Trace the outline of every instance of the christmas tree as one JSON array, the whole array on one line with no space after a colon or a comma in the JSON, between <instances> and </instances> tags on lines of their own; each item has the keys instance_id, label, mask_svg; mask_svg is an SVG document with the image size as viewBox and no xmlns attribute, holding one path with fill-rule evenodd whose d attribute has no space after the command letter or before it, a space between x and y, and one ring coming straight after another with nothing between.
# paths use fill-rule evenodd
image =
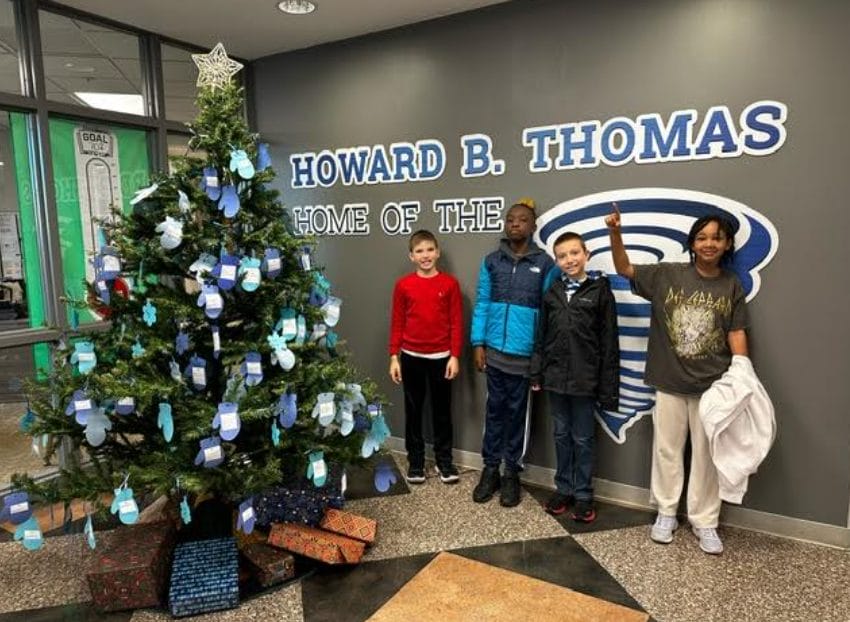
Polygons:
<instances>
[{"instance_id":1,"label":"christmas tree","mask_svg":"<svg viewBox=\"0 0 850 622\"><path fill-rule=\"evenodd\" d=\"M96 504L104 491L116 493L112 508L125 523L134 521L134 494L212 496L244 507L252 496L279 483L284 473L306 474L317 488L325 484L328 464L355 464L375 452L389 433L370 382L365 382L337 350L340 305L321 269L314 264L314 240L296 234L276 191L267 186L274 176L266 146L249 130L242 116L244 91L231 78L241 65L229 59L220 44L209 55L195 55L200 70L198 110L189 147L206 158L175 157L173 175L158 174L132 199L133 211L102 223L103 243L94 259L95 279L90 285L90 303L111 321L107 331L71 334L54 349L54 368L31 390L29 432L34 438L47 434L64 442L80 460L67 461L56 479L38 485L26 475L15 475L12 487L30 494L32 500L86 499Z\"/></svg>"}]
</instances>

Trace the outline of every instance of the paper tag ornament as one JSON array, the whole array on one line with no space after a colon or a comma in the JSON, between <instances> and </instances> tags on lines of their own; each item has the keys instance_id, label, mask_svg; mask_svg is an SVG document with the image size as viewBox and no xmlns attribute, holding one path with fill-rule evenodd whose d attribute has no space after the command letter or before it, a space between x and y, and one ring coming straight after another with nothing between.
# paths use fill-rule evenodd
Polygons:
<instances>
[{"instance_id":1,"label":"paper tag ornament","mask_svg":"<svg viewBox=\"0 0 850 622\"><path fill-rule=\"evenodd\" d=\"M258 151L256 170L263 171L271 166L271 159L268 150L269 145L266 143L259 143L257 146L257 153Z\"/></svg>"},{"instance_id":2,"label":"paper tag ornament","mask_svg":"<svg viewBox=\"0 0 850 622\"><path fill-rule=\"evenodd\" d=\"M129 525L137 522L139 515L139 509L133 495L133 490L125 484L113 491L115 495L110 510L112 514L117 514L121 523Z\"/></svg>"},{"instance_id":3,"label":"paper tag ornament","mask_svg":"<svg viewBox=\"0 0 850 622\"><path fill-rule=\"evenodd\" d=\"M239 266L239 257L234 255L227 254L223 254L215 266L211 273L217 280L218 286L221 290L226 291L230 290L236 285L237 277L237 273Z\"/></svg>"},{"instance_id":4,"label":"paper tag ornament","mask_svg":"<svg viewBox=\"0 0 850 622\"><path fill-rule=\"evenodd\" d=\"M281 272L282 266L280 252L278 249L270 247L270 248L265 249L262 265L262 269L268 278L272 279L277 277Z\"/></svg>"},{"instance_id":5,"label":"paper tag ornament","mask_svg":"<svg viewBox=\"0 0 850 622\"><path fill-rule=\"evenodd\" d=\"M197 306L205 308L205 315L211 319L215 319L219 317L223 311L224 302L217 286L211 285L202 285L202 291L197 300Z\"/></svg>"},{"instance_id":6,"label":"paper tag ornament","mask_svg":"<svg viewBox=\"0 0 850 622\"><path fill-rule=\"evenodd\" d=\"M325 324L330 327L334 327L338 323L340 315L340 309L342 301L339 297L329 296L321 308L324 318Z\"/></svg>"},{"instance_id":7,"label":"paper tag ornament","mask_svg":"<svg viewBox=\"0 0 850 622\"><path fill-rule=\"evenodd\" d=\"M212 424L213 429L220 429L220 434L221 438L227 441L232 441L237 437L241 429L241 422L238 413L238 404L230 402L219 403L217 412L213 419Z\"/></svg>"},{"instance_id":8,"label":"paper tag ornament","mask_svg":"<svg viewBox=\"0 0 850 622\"><path fill-rule=\"evenodd\" d=\"M112 429L112 423L105 414L105 409L99 407L86 418L85 436L88 443L93 447L97 447L101 445L106 438L106 432Z\"/></svg>"},{"instance_id":9,"label":"paper tag ornament","mask_svg":"<svg viewBox=\"0 0 850 622\"><path fill-rule=\"evenodd\" d=\"M157 310L155 306L148 298L145 304L142 309L143 313L142 316L145 323L150 327L151 327L156 323L157 319Z\"/></svg>"},{"instance_id":10,"label":"paper tag ornament","mask_svg":"<svg viewBox=\"0 0 850 622\"><path fill-rule=\"evenodd\" d=\"M263 379L262 358L259 352L248 352L243 362L240 367L240 373L243 375L246 386L254 386L261 383Z\"/></svg>"},{"instance_id":11,"label":"paper tag ornament","mask_svg":"<svg viewBox=\"0 0 850 622\"><path fill-rule=\"evenodd\" d=\"M254 177L255 173L254 165L253 164L248 157L246 151L242 150L233 150L231 153L231 158L229 168L231 172L238 172L239 176L246 180Z\"/></svg>"},{"instance_id":12,"label":"paper tag ornament","mask_svg":"<svg viewBox=\"0 0 850 622\"><path fill-rule=\"evenodd\" d=\"M25 549L32 551L39 549L43 543L43 535L39 525L35 517L31 516L17 527L14 534L14 541L21 541Z\"/></svg>"},{"instance_id":13,"label":"paper tag ornament","mask_svg":"<svg viewBox=\"0 0 850 622\"><path fill-rule=\"evenodd\" d=\"M225 218L232 218L237 214L240 208L240 202L237 190L235 186L230 184L223 187L221 197L218 204L218 210L223 211Z\"/></svg>"},{"instance_id":14,"label":"paper tag ornament","mask_svg":"<svg viewBox=\"0 0 850 622\"><path fill-rule=\"evenodd\" d=\"M236 527L244 533L249 534L253 532L256 520L256 515L252 503L254 498L250 498L239 504L237 523Z\"/></svg>"},{"instance_id":15,"label":"paper tag ornament","mask_svg":"<svg viewBox=\"0 0 850 622\"><path fill-rule=\"evenodd\" d=\"M252 257L243 257L240 263L239 272L241 279L240 284L242 289L247 292L253 292L259 287L261 280L260 259Z\"/></svg>"},{"instance_id":16,"label":"paper tag ornament","mask_svg":"<svg viewBox=\"0 0 850 622\"><path fill-rule=\"evenodd\" d=\"M217 435L200 440L200 449L194 460L194 465L202 465L206 468L213 468L218 466L224 462L224 453L221 444L221 439Z\"/></svg>"},{"instance_id":17,"label":"paper tag ornament","mask_svg":"<svg viewBox=\"0 0 850 622\"><path fill-rule=\"evenodd\" d=\"M78 371L82 374L88 374L94 369L97 363L97 359L93 343L90 341L79 341L74 343L74 351L71 355L70 360L72 364L77 365Z\"/></svg>"},{"instance_id":18,"label":"paper tag ornament","mask_svg":"<svg viewBox=\"0 0 850 622\"><path fill-rule=\"evenodd\" d=\"M135 402L134 397L130 396L126 396L121 398L117 400L115 407L115 412L119 415L123 416L132 414L135 410Z\"/></svg>"},{"instance_id":19,"label":"paper tag ornament","mask_svg":"<svg viewBox=\"0 0 850 622\"><path fill-rule=\"evenodd\" d=\"M206 360L197 356L192 356L185 372L185 376L190 379L191 383L196 390L203 390L206 386L207 382L206 367Z\"/></svg>"},{"instance_id":20,"label":"paper tag ornament","mask_svg":"<svg viewBox=\"0 0 850 622\"><path fill-rule=\"evenodd\" d=\"M170 443L173 436L174 428L171 403L165 402L160 402L158 412L157 425L162 431L165 441Z\"/></svg>"},{"instance_id":21,"label":"paper tag ornament","mask_svg":"<svg viewBox=\"0 0 850 622\"><path fill-rule=\"evenodd\" d=\"M76 390L73 394L72 398L66 407L65 414L69 416L73 414L77 423L81 425L86 425L86 421L88 416L93 413L97 406L87 395L86 390Z\"/></svg>"},{"instance_id":22,"label":"paper tag ornament","mask_svg":"<svg viewBox=\"0 0 850 622\"><path fill-rule=\"evenodd\" d=\"M165 220L157 225L155 231L162 234L160 238L160 243L163 248L167 250L173 250L181 245L183 237L183 222L176 220L169 216L166 216Z\"/></svg>"},{"instance_id":23,"label":"paper tag ornament","mask_svg":"<svg viewBox=\"0 0 850 622\"><path fill-rule=\"evenodd\" d=\"M323 451L316 450L310 453L309 456L309 463L307 469L307 478L312 480L316 487L321 487L326 483L327 473L327 468L324 459Z\"/></svg>"},{"instance_id":24,"label":"paper tag ornament","mask_svg":"<svg viewBox=\"0 0 850 622\"><path fill-rule=\"evenodd\" d=\"M216 168L212 167L205 167L203 170L203 175L201 179L201 190L205 192L210 200L217 201L221 195L221 190L218 176Z\"/></svg>"},{"instance_id":25,"label":"paper tag ornament","mask_svg":"<svg viewBox=\"0 0 850 622\"><path fill-rule=\"evenodd\" d=\"M294 424L297 418L297 395L294 393L284 393L279 399L277 410L279 414L279 419L281 426L285 429L291 428Z\"/></svg>"},{"instance_id":26,"label":"paper tag ornament","mask_svg":"<svg viewBox=\"0 0 850 622\"><path fill-rule=\"evenodd\" d=\"M293 309L288 307L281 310L280 319L276 325L275 330L280 332L283 339L288 342L294 339L297 334L297 312Z\"/></svg>"},{"instance_id":27,"label":"paper tag ornament","mask_svg":"<svg viewBox=\"0 0 850 622\"><path fill-rule=\"evenodd\" d=\"M0 523L7 521L17 525L22 523L29 519L32 514L32 510L29 501L27 492L22 491L15 491L8 494L3 501L3 508L0 512Z\"/></svg>"},{"instance_id":28,"label":"paper tag ornament","mask_svg":"<svg viewBox=\"0 0 850 622\"><path fill-rule=\"evenodd\" d=\"M325 426L329 425L336 418L336 407L334 401L335 394L332 392L324 392L317 395L317 402L314 407L311 415L314 419L318 418L319 425Z\"/></svg>"}]
</instances>

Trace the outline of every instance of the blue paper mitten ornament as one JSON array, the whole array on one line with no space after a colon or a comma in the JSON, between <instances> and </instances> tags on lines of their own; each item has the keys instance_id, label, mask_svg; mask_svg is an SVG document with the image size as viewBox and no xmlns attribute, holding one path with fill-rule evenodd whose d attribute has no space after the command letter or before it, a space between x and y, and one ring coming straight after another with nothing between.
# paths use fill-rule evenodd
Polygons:
<instances>
[{"instance_id":1,"label":"blue paper mitten ornament","mask_svg":"<svg viewBox=\"0 0 850 622\"><path fill-rule=\"evenodd\" d=\"M321 310L323 314L325 324L330 327L334 327L338 323L340 316L340 309L342 301L339 297L329 296L321 307Z\"/></svg>"},{"instance_id":2,"label":"blue paper mitten ornament","mask_svg":"<svg viewBox=\"0 0 850 622\"><path fill-rule=\"evenodd\" d=\"M314 407L312 413L312 417L317 420L321 426L328 426L336 418L336 406L334 402L335 394L332 392L324 392L317 395L317 402Z\"/></svg>"},{"instance_id":3,"label":"blue paper mitten ornament","mask_svg":"<svg viewBox=\"0 0 850 622\"><path fill-rule=\"evenodd\" d=\"M181 245L183 237L183 222L175 219L167 215L165 220L157 225L154 231L161 233L160 242L161 246L167 250L173 250Z\"/></svg>"},{"instance_id":4,"label":"blue paper mitten ornament","mask_svg":"<svg viewBox=\"0 0 850 622\"><path fill-rule=\"evenodd\" d=\"M188 525L192 520L191 510L189 505L187 496L184 495L180 503L180 511L181 519L184 525Z\"/></svg>"},{"instance_id":5,"label":"blue paper mitten ornament","mask_svg":"<svg viewBox=\"0 0 850 622\"><path fill-rule=\"evenodd\" d=\"M127 525L134 524L139 519L139 509L133 495L133 489L128 487L125 484L113 491L115 495L110 510L113 515L117 513L120 522Z\"/></svg>"},{"instance_id":6,"label":"blue paper mitten ornament","mask_svg":"<svg viewBox=\"0 0 850 622\"><path fill-rule=\"evenodd\" d=\"M335 349L338 342L338 335L335 331L329 330L326 336L326 346L328 350L332 355L336 353Z\"/></svg>"},{"instance_id":7,"label":"blue paper mitten ornament","mask_svg":"<svg viewBox=\"0 0 850 622\"><path fill-rule=\"evenodd\" d=\"M213 436L199 440L200 449L194 460L194 465L202 465L206 468L213 468L222 464L224 460L224 453L221 444L221 439L217 436Z\"/></svg>"},{"instance_id":8,"label":"blue paper mitten ornament","mask_svg":"<svg viewBox=\"0 0 850 622\"><path fill-rule=\"evenodd\" d=\"M259 287L261 280L261 272L260 268L261 260L254 257L243 257L240 263L239 272L241 279L240 284L242 289L247 292L253 292Z\"/></svg>"},{"instance_id":9,"label":"blue paper mitten ornament","mask_svg":"<svg viewBox=\"0 0 850 622\"><path fill-rule=\"evenodd\" d=\"M28 434L36 420L36 416L34 412L28 407L25 413L21 418L19 422L19 428L24 434Z\"/></svg>"},{"instance_id":10,"label":"blue paper mitten ornament","mask_svg":"<svg viewBox=\"0 0 850 622\"><path fill-rule=\"evenodd\" d=\"M111 300L111 293L107 281L96 278L94 285L98 297L104 304L109 305ZM71 324L72 329L76 330L79 325L79 318L78 314L75 314L76 309L72 309Z\"/></svg>"},{"instance_id":11,"label":"blue paper mitten ornament","mask_svg":"<svg viewBox=\"0 0 850 622\"><path fill-rule=\"evenodd\" d=\"M106 415L104 408L98 408L90 414L86 419L85 435L88 444L94 447L98 447L105 441L107 431L112 430L112 423Z\"/></svg>"},{"instance_id":12,"label":"blue paper mitten ornament","mask_svg":"<svg viewBox=\"0 0 850 622\"><path fill-rule=\"evenodd\" d=\"M14 537L14 541L21 541L25 549L32 551L39 549L43 543L43 535L39 525L35 517L30 516L27 520L19 525L15 530Z\"/></svg>"},{"instance_id":13,"label":"blue paper mitten ornament","mask_svg":"<svg viewBox=\"0 0 850 622\"><path fill-rule=\"evenodd\" d=\"M354 430L354 408L352 403L347 400L341 400L338 412L338 417L340 428L340 434L343 436L347 436Z\"/></svg>"},{"instance_id":14,"label":"blue paper mitten ornament","mask_svg":"<svg viewBox=\"0 0 850 622\"><path fill-rule=\"evenodd\" d=\"M311 290L310 295L309 293L308 303L313 306L320 307L324 305L328 298L327 292L318 287L314 285Z\"/></svg>"},{"instance_id":15,"label":"blue paper mitten ornament","mask_svg":"<svg viewBox=\"0 0 850 622\"><path fill-rule=\"evenodd\" d=\"M189 335L181 329L175 339L175 349L178 355L181 355L188 351L191 345Z\"/></svg>"},{"instance_id":16,"label":"blue paper mitten ornament","mask_svg":"<svg viewBox=\"0 0 850 622\"><path fill-rule=\"evenodd\" d=\"M199 256L197 260L190 265L189 272L193 274L195 278L199 283L203 283L204 275L211 272L219 261L214 255L204 252Z\"/></svg>"},{"instance_id":17,"label":"blue paper mitten ornament","mask_svg":"<svg viewBox=\"0 0 850 622\"><path fill-rule=\"evenodd\" d=\"M166 442L170 442L173 437L174 428L172 410L170 403L166 402L160 402L158 408L157 426L162 430L163 436Z\"/></svg>"},{"instance_id":18,"label":"blue paper mitten ornament","mask_svg":"<svg viewBox=\"0 0 850 622\"><path fill-rule=\"evenodd\" d=\"M130 396L126 396L118 399L115 405L115 412L119 415L125 416L131 414L135 412L135 402L134 397Z\"/></svg>"},{"instance_id":19,"label":"blue paper mitten ornament","mask_svg":"<svg viewBox=\"0 0 850 622\"><path fill-rule=\"evenodd\" d=\"M260 384L263 379L262 357L259 352L252 351L247 353L243 362L240 367L240 372L244 378L244 381L247 386L254 386Z\"/></svg>"},{"instance_id":20,"label":"blue paper mitten ornament","mask_svg":"<svg viewBox=\"0 0 850 622\"><path fill-rule=\"evenodd\" d=\"M280 318L275 327L275 331L280 331L282 337L286 342L293 340L297 334L297 313L294 309L287 307L281 310Z\"/></svg>"},{"instance_id":21,"label":"blue paper mitten ornament","mask_svg":"<svg viewBox=\"0 0 850 622\"><path fill-rule=\"evenodd\" d=\"M237 172L241 178L247 180L253 178L255 174L255 169L253 164L250 160L245 150L235 149L231 151L231 156L229 168L231 172Z\"/></svg>"},{"instance_id":22,"label":"blue paper mitten ornament","mask_svg":"<svg viewBox=\"0 0 850 622\"><path fill-rule=\"evenodd\" d=\"M181 213L184 214L188 213L191 209L191 205L188 196L182 190L178 190L178 207Z\"/></svg>"},{"instance_id":23,"label":"blue paper mitten ornament","mask_svg":"<svg viewBox=\"0 0 850 622\"><path fill-rule=\"evenodd\" d=\"M182 384L183 377L178 363L172 358L169 364L171 378L177 382Z\"/></svg>"},{"instance_id":24,"label":"blue paper mitten ornament","mask_svg":"<svg viewBox=\"0 0 850 622\"><path fill-rule=\"evenodd\" d=\"M218 204L218 210L223 211L225 218L232 218L237 214L240 208L240 202L237 190L233 184L230 184L223 187L222 190L221 198Z\"/></svg>"},{"instance_id":25,"label":"blue paper mitten ornament","mask_svg":"<svg viewBox=\"0 0 850 622\"><path fill-rule=\"evenodd\" d=\"M270 247L265 250L262 265L262 269L268 278L272 279L277 277L281 272L282 266L280 252L278 249Z\"/></svg>"},{"instance_id":26,"label":"blue paper mitten ornament","mask_svg":"<svg viewBox=\"0 0 850 622\"><path fill-rule=\"evenodd\" d=\"M142 309L143 313L142 316L143 320L147 326L152 327L156 323L157 319L157 310L154 304L148 298L145 304Z\"/></svg>"},{"instance_id":27,"label":"blue paper mitten ornament","mask_svg":"<svg viewBox=\"0 0 850 622\"><path fill-rule=\"evenodd\" d=\"M327 326L323 323L317 323L312 326L314 327L310 336L310 341L317 342L326 336L327 332Z\"/></svg>"},{"instance_id":28,"label":"blue paper mitten ornament","mask_svg":"<svg viewBox=\"0 0 850 622\"><path fill-rule=\"evenodd\" d=\"M217 171L215 167L205 167L203 170L203 174L200 186L202 191L204 191L210 200L217 201L221 195L221 190Z\"/></svg>"},{"instance_id":29,"label":"blue paper mitten ornament","mask_svg":"<svg viewBox=\"0 0 850 622\"><path fill-rule=\"evenodd\" d=\"M94 370L97 363L97 359L93 343L90 341L79 341L74 343L74 351L71 355L70 360L72 364L77 365L78 371L82 374L87 374Z\"/></svg>"},{"instance_id":30,"label":"blue paper mitten ornament","mask_svg":"<svg viewBox=\"0 0 850 622\"><path fill-rule=\"evenodd\" d=\"M81 425L86 425L87 418L98 406L88 397L85 390L76 390L73 394L72 398L66 407L65 414L69 416L73 414L77 423Z\"/></svg>"},{"instance_id":31,"label":"blue paper mitten ornament","mask_svg":"<svg viewBox=\"0 0 850 622\"><path fill-rule=\"evenodd\" d=\"M207 382L206 365L206 360L195 355L191 357L190 362L185 371L185 376L190 379L193 387L197 390L203 390L206 386Z\"/></svg>"},{"instance_id":32,"label":"blue paper mitten ornament","mask_svg":"<svg viewBox=\"0 0 850 622\"><path fill-rule=\"evenodd\" d=\"M251 497L244 501L239 506L237 522L236 528L249 535L253 531L256 521L256 514L253 507L253 498Z\"/></svg>"},{"instance_id":33,"label":"blue paper mitten ornament","mask_svg":"<svg viewBox=\"0 0 850 622\"><path fill-rule=\"evenodd\" d=\"M295 344L299 346L303 345L305 341L307 336L306 326L306 322L305 317L299 314L297 321L297 330L295 340Z\"/></svg>"},{"instance_id":34,"label":"blue paper mitten ornament","mask_svg":"<svg viewBox=\"0 0 850 622\"><path fill-rule=\"evenodd\" d=\"M91 515L87 513L87 518L84 527L84 533L88 545L93 551L96 547L96 538Z\"/></svg>"},{"instance_id":35,"label":"blue paper mitten ornament","mask_svg":"<svg viewBox=\"0 0 850 622\"><path fill-rule=\"evenodd\" d=\"M148 198L156 192L158 188L158 183L154 183L147 187L139 189L135 192L134 196L130 201L130 205L135 205Z\"/></svg>"},{"instance_id":36,"label":"blue paper mitten ornament","mask_svg":"<svg viewBox=\"0 0 850 622\"><path fill-rule=\"evenodd\" d=\"M121 269L121 262L117 249L111 246L102 246L99 254L95 256L94 261L95 275L97 280L110 281L114 280L120 275Z\"/></svg>"},{"instance_id":37,"label":"blue paper mitten ornament","mask_svg":"<svg viewBox=\"0 0 850 622\"><path fill-rule=\"evenodd\" d=\"M294 424L297 418L297 395L294 393L283 393L279 399L277 410L279 415L279 419L281 426L285 429L291 428Z\"/></svg>"},{"instance_id":38,"label":"blue paper mitten ornament","mask_svg":"<svg viewBox=\"0 0 850 622\"><path fill-rule=\"evenodd\" d=\"M321 487L326 483L327 475L327 467L324 458L323 451L317 450L309 453L309 463L307 469L307 478L312 480L314 485L317 487Z\"/></svg>"},{"instance_id":39,"label":"blue paper mitten ornament","mask_svg":"<svg viewBox=\"0 0 850 622\"><path fill-rule=\"evenodd\" d=\"M224 302L217 286L211 285L202 285L202 291L197 300L197 306L205 308L205 315L211 319L217 319L222 313Z\"/></svg>"},{"instance_id":40,"label":"blue paper mitten ornament","mask_svg":"<svg viewBox=\"0 0 850 622\"><path fill-rule=\"evenodd\" d=\"M223 402L218 405L217 412L213 419L212 424L213 429L220 429L220 434L221 438L227 441L232 441L237 437L241 429L241 421L238 412L238 404L231 402Z\"/></svg>"},{"instance_id":41,"label":"blue paper mitten ornament","mask_svg":"<svg viewBox=\"0 0 850 622\"><path fill-rule=\"evenodd\" d=\"M377 491L383 493L387 492L393 484L397 483L397 477L390 465L382 461L376 465L374 476L374 484Z\"/></svg>"},{"instance_id":42,"label":"blue paper mitten ornament","mask_svg":"<svg viewBox=\"0 0 850 622\"><path fill-rule=\"evenodd\" d=\"M285 371L291 370L295 364L295 354L288 348L285 340L281 334L274 332L266 338L272 350L271 360L273 365L277 364Z\"/></svg>"},{"instance_id":43,"label":"blue paper mitten ornament","mask_svg":"<svg viewBox=\"0 0 850 622\"><path fill-rule=\"evenodd\" d=\"M217 279L217 283L219 288L224 291L228 291L236 285L237 279L237 273L240 261L237 255L223 254L213 269L211 275Z\"/></svg>"},{"instance_id":44,"label":"blue paper mitten ornament","mask_svg":"<svg viewBox=\"0 0 850 622\"><path fill-rule=\"evenodd\" d=\"M32 514L32 509L29 502L28 494L23 491L15 491L7 494L3 501L3 508L0 512L0 523L7 521L17 525L22 523L29 519Z\"/></svg>"},{"instance_id":45,"label":"blue paper mitten ornament","mask_svg":"<svg viewBox=\"0 0 850 622\"><path fill-rule=\"evenodd\" d=\"M269 145L266 143L259 143L257 146L257 161L256 170L263 171L271 166L272 162L268 151Z\"/></svg>"},{"instance_id":46,"label":"blue paper mitten ornament","mask_svg":"<svg viewBox=\"0 0 850 622\"><path fill-rule=\"evenodd\" d=\"M371 425L370 430L363 442L361 449L361 457L368 458L377 450L390 435L390 431L381 412L380 405L374 404L370 404L368 408L371 421Z\"/></svg>"},{"instance_id":47,"label":"blue paper mitten ornament","mask_svg":"<svg viewBox=\"0 0 850 622\"><path fill-rule=\"evenodd\" d=\"M367 402L362 392L362 388L360 384L352 383L346 384L346 389L350 395L350 399L354 405L356 410L363 409L364 411L367 407Z\"/></svg>"}]
</instances>

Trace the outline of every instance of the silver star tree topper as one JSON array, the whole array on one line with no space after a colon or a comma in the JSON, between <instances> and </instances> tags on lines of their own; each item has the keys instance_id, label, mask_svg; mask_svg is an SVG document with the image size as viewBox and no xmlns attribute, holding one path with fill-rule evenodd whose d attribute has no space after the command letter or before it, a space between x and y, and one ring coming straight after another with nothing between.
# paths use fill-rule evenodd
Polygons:
<instances>
[{"instance_id":1,"label":"silver star tree topper","mask_svg":"<svg viewBox=\"0 0 850 622\"><path fill-rule=\"evenodd\" d=\"M218 87L223 88L228 84L232 76L243 68L243 64L229 58L222 43L219 42L208 54L192 54L192 58L199 70L199 74L196 86L200 87L209 86L214 89Z\"/></svg>"}]
</instances>

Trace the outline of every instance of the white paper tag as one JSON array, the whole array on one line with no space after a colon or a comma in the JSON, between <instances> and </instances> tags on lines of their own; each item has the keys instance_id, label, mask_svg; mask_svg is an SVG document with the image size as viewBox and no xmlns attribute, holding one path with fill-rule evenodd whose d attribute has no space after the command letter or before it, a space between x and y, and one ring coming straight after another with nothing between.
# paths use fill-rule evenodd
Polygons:
<instances>
[{"instance_id":1,"label":"white paper tag","mask_svg":"<svg viewBox=\"0 0 850 622\"><path fill-rule=\"evenodd\" d=\"M120 271L120 263L117 257L110 255L105 255L103 258L103 270L109 272L115 272Z\"/></svg>"},{"instance_id":2,"label":"white paper tag","mask_svg":"<svg viewBox=\"0 0 850 622\"><path fill-rule=\"evenodd\" d=\"M261 278L261 274L258 268L248 268L245 272L243 282L251 284L256 284L260 282Z\"/></svg>"},{"instance_id":3,"label":"white paper tag","mask_svg":"<svg viewBox=\"0 0 850 622\"><path fill-rule=\"evenodd\" d=\"M309 271L311 268L311 264L310 255L305 253L301 255L301 261L302 267L305 271Z\"/></svg>"},{"instance_id":4,"label":"white paper tag","mask_svg":"<svg viewBox=\"0 0 850 622\"><path fill-rule=\"evenodd\" d=\"M214 310L221 309L223 305L223 301L221 295L217 293L206 295L206 307L210 310Z\"/></svg>"},{"instance_id":5,"label":"white paper tag","mask_svg":"<svg viewBox=\"0 0 850 622\"><path fill-rule=\"evenodd\" d=\"M78 400L74 402L75 411L80 411L91 410L92 406L91 400Z\"/></svg>"},{"instance_id":6,"label":"white paper tag","mask_svg":"<svg viewBox=\"0 0 850 622\"><path fill-rule=\"evenodd\" d=\"M260 362L247 362L246 368L248 374L254 375L258 375L262 373L262 367Z\"/></svg>"},{"instance_id":7,"label":"white paper tag","mask_svg":"<svg viewBox=\"0 0 850 622\"><path fill-rule=\"evenodd\" d=\"M217 176L209 176L205 177L207 187L210 187L215 188L219 186L219 181Z\"/></svg>"},{"instance_id":8,"label":"white paper tag","mask_svg":"<svg viewBox=\"0 0 850 622\"><path fill-rule=\"evenodd\" d=\"M206 385L206 376L205 369L201 367L192 367L192 374L193 384L200 385Z\"/></svg>"},{"instance_id":9,"label":"white paper tag","mask_svg":"<svg viewBox=\"0 0 850 622\"><path fill-rule=\"evenodd\" d=\"M234 280L236 276L237 270L236 266L232 265L222 265L220 270L221 274L220 279L229 280Z\"/></svg>"},{"instance_id":10,"label":"white paper tag","mask_svg":"<svg viewBox=\"0 0 850 622\"><path fill-rule=\"evenodd\" d=\"M334 406L333 402L322 402L320 405L319 412L320 416L324 416L325 417L334 415Z\"/></svg>"},{"instance_id":11,"label":"white paper tag","mask_svg":"<svg viewBox=\"0 0 850 622\"><path fill-rule=\"evenodd\" d=\"M221 447L217 445L217 446L205 449L204 452L204 457L205 461L211 461L220 459L222 456Z\"/></svg>"},{"instance_id":12,"label":"white paper tag","mask_svg":"<svg viewBox=\"0 0 850 622\"><path fill-rule=\"evenodd\" d=\"M250 520L254 517L254 512L253 508L248 508L242 512L242 516L243 522L246 522Z\"/></svg>"},{"instance_id":13,"label":"white paper tag","mask_svg":"<svg viewBox=\"0 0 850 622\"><path fill-rule=\"evenodd\" d=\"M119 503L119 510L121 513L136 512L138 509L135 500L131 499L130 500L126 500Z\"/></svg>"},{"instance_id":14,"label":"white paper tag","mask_svg":"<svg viewBox=\"0 0 850 622\"><path fill-rule=\"evenodd\" d=\"M24 539L29 540L36 540L41 539L42 535L39 530L24 530Z\"/></svg>"},{"instance_id":15,"label":"white paper tag","mask_svg":"<svg viewBox=\"0 0 850 622\"><path fill-rule=\"evenodd\" d=\"M284 334L295 334L297 331L297 322L295 318L284 319L282 325L282 330Z\"/></svg>"},{"instance_id":16,"label":"white paper tag","mask_svg":"<svg viewBox=\"0 0 850 622\"><path fill-rule=\"evenodd\" d=\"M221 428L224 431L237 429L238 425L237 413L225 413L220 416Z\"/></svg>"},{"instance_id":17,"label":"white paper tag","mask_svg":"<svg viewBox=\"0 0 850 622\"><path fill-rule=\"evenodd\" d=\"M118 400L118 405L123 406L134 406L134 398L132 397L126 397Z\"/></svg>"},{"instance_id":18,"label":"white paper tag","mask_svg":"<svg viewBox=\"0 0 850 622\"><path fill-rule=\"evenodd\" d=\"M29 508L28 502L20 502L22 503L15 504L11 506L10 511L11 514L15 514L19 513L26 512Z\"/></svg>"},{"instance_id":19,"label":"white paper tag","mask_svg":"<svg viewBox=\"0 0 850 622\"><path fill-rule=\"evenodd\" d=\"M220 336L218 331L214 331L213 334L213 339L214 351L219 351L220 349Z\"/></svg>"},{"instance_id":20,"label":"white paper tag","mask_svg":"<svg viewBox=\"0 0 850 622\"><path fill-rule=\"evenodd\" d=\"M344 495L347 489L347 475L344 471L342 474L340 488L341 486L341 491Z\"/></svg>"},{"instance_id":21,"label":"white paper tag","mask_svg":"<svg viewBox=\"0 0 850 622\"><path fill-rule=\"evenodd\" d=\"M323 460L319 462L313 462L313 469L314 479L324 477L327 472L326 465Z\"/></svg>"},{"instance_id":22,"label":"white paper tag","mask_svg":"<svg viewBox=\"0 0 850 622\"><path fill-rule=\"evenodd\" d=\"M267 267L268 271L274 271L279 270L281 266L281 262L280 258L272 258L267 260Z\"/></svg>"},{"instance_id":23,"label":"white paper tag","mask_svg":"<svg viewBox=\"0 0 850 622\"><path fill-rule=\"evenodd\" d=\"M95 356L93 352L79 352L78 355L78 362L90 362L94 360Z\"/></svg>"}]
</instances>

